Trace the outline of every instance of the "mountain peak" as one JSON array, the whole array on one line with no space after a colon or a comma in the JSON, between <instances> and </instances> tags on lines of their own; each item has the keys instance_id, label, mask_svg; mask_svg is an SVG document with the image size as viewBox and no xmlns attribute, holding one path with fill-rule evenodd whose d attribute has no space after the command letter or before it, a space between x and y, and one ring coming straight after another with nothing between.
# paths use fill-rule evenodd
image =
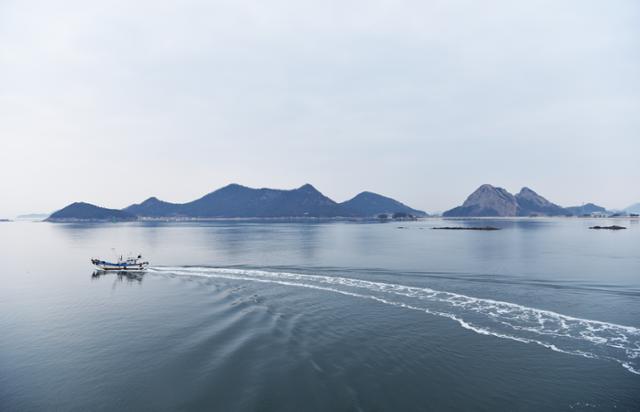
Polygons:
<instances>
[{"instance_id":1,"label":"mountain peak","mask_svg":"<svg viewBox=\"0 0 640 412\"><path fill-rule=\"evenodd\" d=\"M391 198L375 193L367 191L363 191L351 199L340 204L342 206L358 215L371 217L386 213L404 213L419 217L428 216L424 211L413 209L402 203Z\"/></svg>"},{"instance_id":2,"label":"mountain peak","mask_svg":"<svg viewBox=\"0 0 640 412\"><path fill-rule=\"evenodd\" d=\"M476 189L476 191L483 191L490 190L494 190L498 187L496 187L490 184L485 183L487 184L483 184Z\"/></svg>"},{"instance_id":3,"label":"mountain peak","mask_svg":"<svg viewBox=\"0 0 640 412\"><path fill-rule=\"evenodd\" d=\"M567 214L571 214L575 216L591 215L593 213L607 213L607 211L604 207L597 205L593 203L587 203L580 206L574 206L565 208Z\"/></svg>"},{"instance_id":4,"label":"mountain peak","mask_svg":"<svg viewBox=\"0 0 640 412\"><path fill-rule=\"evenodd\" d=\"M491 209L496 207L501 208L507 205L515 204L515 200L512 194L507 191L506 189L488 184L483 184L470 195L467 198L463 204L464 207L476 206L479 205L482 207L489 206Z\"/></svg>"},{"instance_id":5,"label":"mountain peak","mask_svg":"<svg viewBox=\"0 0 640 412\"><path fill-rule=\"evenodd\" d=\"M123 210L138 216L153 217L159 216L163 215L169 211L172 211L172 214L179 214L173 210L177 205L163 201L154 196L147 199L139 204L133 204L127 207Z\"/></svg>"},{"instance_id":6,"label":"mountain peak","mask_svg":"<svg viewBox=\"0 0 640 412\"><path fill-rule=\"evenodd\" d=\"M323 195L311 185L307 184L295 189L252 188L234 184L230 184L199 199L181 205L180 210L186 216L203 218L244 217L252 218L257 217L269 218L276 217L325 217L342 216L342 211L335 202Z\"/></svg>"},{"instance_id":7,"label":"mountain peak","mask_svg":"<svg viewBox=\"0 0 640 412\"><path fill-rule=\"evenodd\" d=\"M550 203L543 197L533 190L527 187L523 187L515 196L519 199L528 199L541 204L546 203Z\"/></svg>"},{"instance_id":8,"label":"mountain peak","mask_svg":"<svg viewBox=\"0 0 640 412\"><path fill-rule=\"evenodd\" d=\"M298 188L297 190L305 191L310 192L319 192L314 186L308 183L306 183Z\"/></svg>"},{"instance_id":9,"label":"mountain peak","mask_svg":"<svg viewBox=\"0 0 640 412\"><path fill-rule=\"evenodd\" d=\"M463 205L450 210L443 213L443 216L449 217L482 216L516 216L517 210L517 202L515 197L505 189L488 184L483 184L475 190L472 194L468 196Z\"/></svg>"},{"instance_id":10,"label":"mountain peak","mask_svg":"<svg viewBox=\"0 0 640 412\"><path fill-rule=\"evenodd\" d=\"M538 198L542 199L547 200L545 199L532 189L528 187L522 187L520 191L516 194L516 197L533 198Z\"/></svg>"},{"instance_id":11,"label":"mountain peak","mask_svg":"<svg viewBox=\"0 0 640 412\"><path fill-rule=\"evenodd\" d=\"M550 203L548 200L533 190L527 187L523 187L520 191L520 192L515 195L517 199L518 198L528 199L536 202L541 204L545 204Z\"/></svg>"},{"instance_id":12,"label":"mountain peak","mask_svg":"<svg viewBox=\"0 0 640 412\"><path fill-rule=\"evenodd\" d=\"M549 201L530 188L525 186L514 196L505 189L487 184L483 184L466 199L462 206L460 206L443 213L443 216L453 217L480 216L561 216L570 213L570 211Z\"/></svg>"},{"instance_id":13,"label":"mountain peak","mask_svg":"<svg viewBox=\"0 0 640 412\"><path fill-rule=\"evenodd\" d=\"M244 218L317 217L372 217L379 213L398 212L419 216L426 216L424 212L412 209L398 201L370 192L363 192L351 201L339 204L321 193L312 185L308 183L294 189L252 188L233 183L186 203L168 203L153 196L138 204L133 204L121 211L105 209L84 203L74 203L52 218L85 220L112 219L124 220L138 217L147 218Z\"/></svg>"},{"instance_id":14,"label":"mountain peak","mask_svg":"<svg viewBox=\"0 0 640 412\"><path fill-rule=\"evenodd\" d=\"M126 221L135 220L138 218L129 212L115 209L109 209L83 202L75 202L51 214L47 220L53 222L76 221L86 220L101 221Z\"/></svg>"},{"instance_id":15,"label":"mountain peak","mask_svg":"<svg viewBox=\"0 0 640 412\"><path fill-rule=\"evenodd\" d=\"M518 204L518 216L556 216L568 214L568 211L560 206L551 202L528 187L523 187L515 197L516 197Z\"/></svg>"},{"instance_id":16,"label":"mountain peak","mask_svg":"<svg viewBox=\"0 0 640 412\"><path fill-rule=\"evenodd\" d=\"M244 189L248 187L235 183L231 183L227 185L214 191L215 192L225 190L231 190Z\"/></svg>"},{"instance_id":17,"label":"mountain peak","mask_svg":"<svg viewBox=\"0 0 640 412\"><path fill-rule=\"evenodd\" d=\"M353 198L370 198L378 196L383 196L373 192L367 191L363 191L359 193Z\"/></svg>"}]
</instances>

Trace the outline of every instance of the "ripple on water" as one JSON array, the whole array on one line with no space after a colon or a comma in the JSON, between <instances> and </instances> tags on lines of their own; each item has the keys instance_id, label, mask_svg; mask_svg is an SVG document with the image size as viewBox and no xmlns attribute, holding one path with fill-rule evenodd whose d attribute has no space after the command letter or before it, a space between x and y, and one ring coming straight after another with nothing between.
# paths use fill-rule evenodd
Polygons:
<instances>
[{"instance_id":1,"label":"ripple on water","mask_svg":"<svg viewBox=\"0 0 640 412\"><path fill-rule=\"evenodd\" d=\"M526 343L534 343L557 352L594 359L605 359L617 362L631 373L640 374L640 328L567 316L554 312L496 300L478 298L434 289L371 281L346 277L233 268L189 267L158 267L152 269L152 273L162 273L177 276L192 276L241 280L315 289L363 299L369 299L385 304L412 310L416 310L451 319L464 328L479 334Z\"/></svg>"}]
</instances>

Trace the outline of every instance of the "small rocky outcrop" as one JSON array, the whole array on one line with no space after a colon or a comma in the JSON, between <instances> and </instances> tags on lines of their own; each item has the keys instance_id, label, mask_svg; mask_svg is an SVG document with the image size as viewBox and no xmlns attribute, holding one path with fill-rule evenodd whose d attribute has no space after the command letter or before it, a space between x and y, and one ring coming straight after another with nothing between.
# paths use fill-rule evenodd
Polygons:
<instances>
[{"instance_id":1,"label":"small rocky outcrop","mask_svg":"<svg viewBox=\"0 0 640 412\"><path fill-rule=\"evenodd\" d=\"M500 228L490 226L476 227L460 227L457 226L453 227L434 227L431 229L436 230L463 230L482 231L493 231L500 230Z\"/></svg>"}]
</instances>

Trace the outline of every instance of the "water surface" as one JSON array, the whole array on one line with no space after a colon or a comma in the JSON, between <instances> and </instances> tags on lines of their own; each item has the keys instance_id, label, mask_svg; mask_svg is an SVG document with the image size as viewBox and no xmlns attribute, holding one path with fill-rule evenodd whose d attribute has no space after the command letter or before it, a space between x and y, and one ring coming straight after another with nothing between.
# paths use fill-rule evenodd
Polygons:
<instances>
[{"instance_id":1,"label":"water surface","mask_svg":"<svg viewBox=\"0 0 640 412\"><path fill-rule=\"evenodd\" d=\"M1 224L0 351L0 410L402 410L640 410L640 226L637 221L564 219L430 220L380 224L345 222L304 223L231 221L195 223L54 224L23 222ZM88 259L93 256L108 258L112 249L143 253L153 265L144 276L94 275ZM434 231L431 226L492 225L501 231ZM590 225L616 223L629 228L618 232L588 230Z\"/></svg>"}]
</instances>

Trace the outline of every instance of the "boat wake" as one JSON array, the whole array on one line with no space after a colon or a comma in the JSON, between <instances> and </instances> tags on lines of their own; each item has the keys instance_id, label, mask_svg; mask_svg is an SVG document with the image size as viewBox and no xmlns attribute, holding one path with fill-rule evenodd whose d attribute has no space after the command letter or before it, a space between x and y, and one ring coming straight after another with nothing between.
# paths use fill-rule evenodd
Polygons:
<instances>
[{"instance_id":1,"label":"boat wake","mask_svg":"<svg viewBox=\"0 0 640 412\"><path fill-rule=\"evenodd\" d=\"M534 343L557 352L589 358L610 360L618 363L631 373L640 375L640 329L633 327L563 315L555 312L528 307L508 302L477 298L459 294L426 288L334 276L231 268L195 267L153 267L148 272L182 276L192 276L260 282L321 290L359 298L372 300L385 304L423 312L451 319L464 328L480 334L527 343Z\"/></svg>"}]
</instances>

